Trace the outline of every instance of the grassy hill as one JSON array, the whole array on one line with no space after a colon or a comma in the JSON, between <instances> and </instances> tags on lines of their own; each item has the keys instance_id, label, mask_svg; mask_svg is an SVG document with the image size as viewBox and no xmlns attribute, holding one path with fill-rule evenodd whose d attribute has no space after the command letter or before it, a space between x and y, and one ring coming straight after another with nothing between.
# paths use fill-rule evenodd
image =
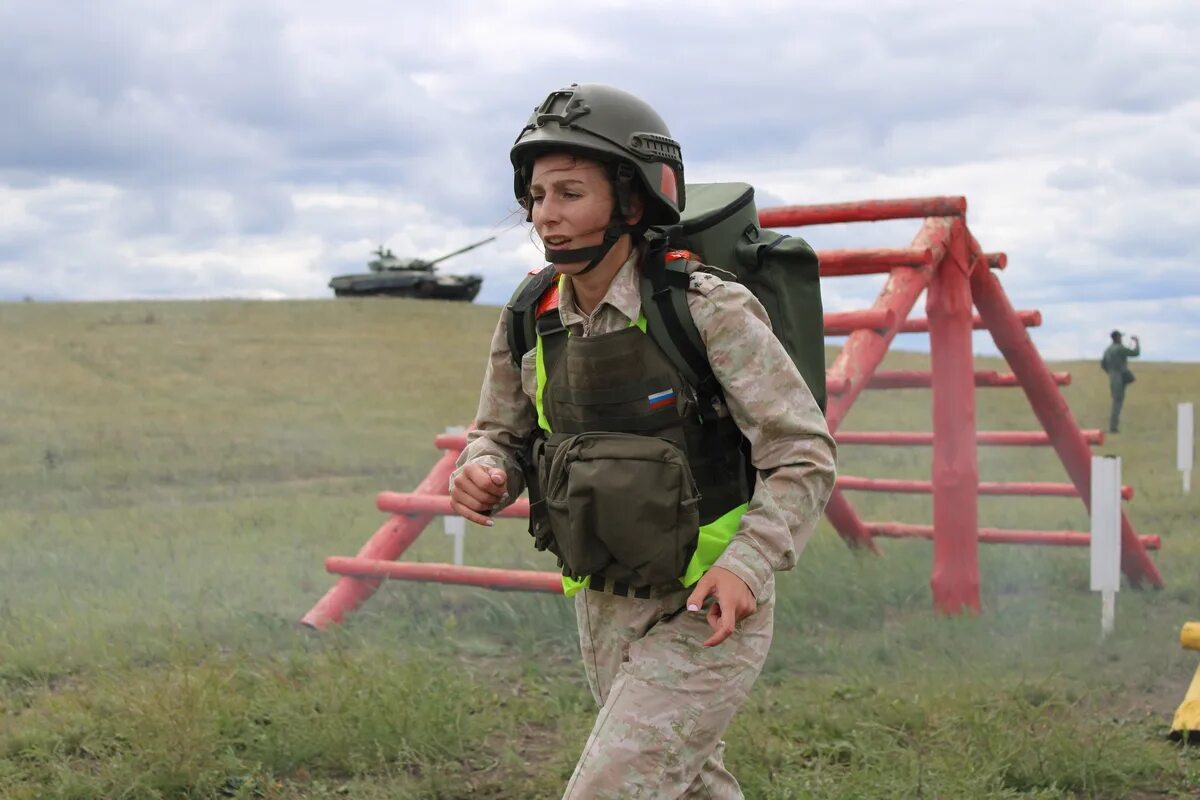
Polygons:
<instances>
[{"instance_id":1,"label":"grassy hill","mask_svg":"<svg viewBox=\"0 0 1200 800\"><path fill-rule=\"evenodd\" d=\"M384 519L372 506L376 491L414 487L438 456L431 435L471 418L497 308L433 302L355 301L0 304L0 797L10 798L385 798L522 798L558 796L590 728L595 711L576 658L573 611L564 599L429 585L388 584L336 632L307 634L293 624L333 583L321 566L326 555L352 555ZM1099 642L1099 599L1088 591L1087 551L988 545L983 552L984 615L939 619L931 613L928 543L883 541L883 558L852 554L824 524L794 572L781 576L775 647L763 678L729 733L727 762L751 797L1103 798L1193 796L1200 791L1200 757L1166 742L1163 734L1200 658L1178 647L1179 626L1200 616L1200 489L1184 497L1174 462L1175 403L1200 398L1200 365L1142 363L1126 404L1122 434L1098 450L1118 454L1137 495L1126 507L1140 532L1162 534L1164 591L1121 592L1115 636ZM980 522L997 527L1088 530L1082 504L1068 499L983 498ZM845 430L930 430L928 391L867 392L847 419ZM547 568L518 521L468 531L468 563ZM980 448L981 479L1067 480L1051 449ZM844 447L842 474L926 478L927 449ZM1075 375L1065 394L1084 427L1103 427L1108 403L1103 374L1089 362L1052 365ZM1035 430L1036 422L1016 389L979 392L980 428ZM852 494L863 519L929 522L928 497ZM449 561L451 544L435 522L406 558ZM925 356L895 353L886 367L919 368Z\"/></svg>"}]
</instances>

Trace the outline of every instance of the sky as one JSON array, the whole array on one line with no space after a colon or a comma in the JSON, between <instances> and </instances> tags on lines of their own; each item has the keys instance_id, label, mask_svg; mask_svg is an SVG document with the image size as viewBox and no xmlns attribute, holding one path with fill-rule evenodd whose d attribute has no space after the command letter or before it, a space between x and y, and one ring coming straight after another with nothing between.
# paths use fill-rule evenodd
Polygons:
<instances>
[{"instance_id":1,"label":"sky","mask_svg":"<svg viewBox=\"0 0 1200 800\"><path fill-rule=\"evenodd\" d=\"M1148 360L1200 361L1200 3L1090 0L972 3L944 0L843 0L839 2L660 2L515 0L506 3L241 0L201 2L0 2L0 301L213 298L328 298L330 276L360 271L380 243L403 255L435 257L489 235L498 240L443 264L444 271L483 274L479 303L500 305L525 273L544 263L513 196L508 150L531 111L550 91L574 82L609 83L641 96L658 110L682 145L688 181L746 180L763 206L957 194L968 198L967 223L985 250L1009 254L1001 279L1015 307L1041 309L1045 323L1030 333L1046 358L1098 357L1113 327L1140 335ZM791 230L818 248L907 246L921 223L910 220ZM883 283L876 276L824 282L826 310L867 308ZM976 351L995 353L985 334L976 333ZM919 350L924 342L909 334L897 345Z\"/></svg>"}]
</instances>

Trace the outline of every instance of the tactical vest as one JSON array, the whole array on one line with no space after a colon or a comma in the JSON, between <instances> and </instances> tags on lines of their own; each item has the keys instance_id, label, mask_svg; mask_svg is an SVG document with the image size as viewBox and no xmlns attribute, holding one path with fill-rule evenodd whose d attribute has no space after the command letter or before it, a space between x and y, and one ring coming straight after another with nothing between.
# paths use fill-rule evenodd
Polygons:
<instances>
[{"instance_id":1,"label":"tactical vest","mask_svg":"<svg viewBox=\"0 0 1200 800\"><path fill-rule=\"evenodd\" d=\"M588 337L571 336L560 322L555 285L537 305L536 331L537 409L539 432L533 437L526 460L531 503L530 530L539 549L550 549L562 561L564 590L569 595L588 585L593 576L634 587L691 586L715 562L735 532L753 487L744 438L729 414L701 414L696 393L646 331L644 316L624 330Z\"/></svg>"}]
</instances>

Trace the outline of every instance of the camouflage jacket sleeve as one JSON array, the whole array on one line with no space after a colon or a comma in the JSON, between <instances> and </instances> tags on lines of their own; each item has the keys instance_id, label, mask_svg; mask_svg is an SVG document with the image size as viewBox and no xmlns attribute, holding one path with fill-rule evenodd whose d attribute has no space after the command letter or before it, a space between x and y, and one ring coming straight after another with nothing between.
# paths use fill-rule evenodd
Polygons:
<instances>
[{"instance_id":1,"label":"camouflage jacket sleeve","mask_svg":"<svg viewBox=\"0 0 1200 800\"><path fill-rule=\"evenodd\" d=\"M507 492L496 508L502 508L520 496L524 488L524 477L516 461L516 455L524 439L536 426L536 411L522 387L522 371L512 361L507 341L507 327L506 316L502 310L491 344L475 421L475 427L467 433L467 445L457 462L458 466L450 481L469 463L504 469L508 475Z\"/></svg>"},{"instance_id":2,"label":"camouflage jacket sleeve","mask_svg":"<svg viewBox=\"0 0 1200 800\"><path fill-rule=\"evenodd\" d=\"M772 330L764 308L745 287L701 272L693 273L688 299L694 320L705 343L712 369L724 390L729 411L751 445L751 459L757 471L754 495L732 541L715 565L735 573L746 583L760 602L765 601L772 572L792 568L819 521L834 484L836 447L812 394Z\"/></svg>"}]
</instances>

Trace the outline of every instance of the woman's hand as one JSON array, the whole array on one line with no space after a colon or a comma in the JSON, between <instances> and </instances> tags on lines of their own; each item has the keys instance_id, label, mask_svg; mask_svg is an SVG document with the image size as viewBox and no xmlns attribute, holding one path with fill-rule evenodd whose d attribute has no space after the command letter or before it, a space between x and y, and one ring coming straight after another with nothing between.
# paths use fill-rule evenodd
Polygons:
<instances>
[{"instance_id":1,"label":"woman's hand","mask_svg":"<svg viewBox=\"0 0 1200 800\"><path fill-rule=\"evenodd\" d=\"M477 464L469 464L453 479L450 495L452 511L479 525L492 526L495 522L488 516L507 492L507 474L503 469L487 468Z\"/></svg>"},{"instance_id":2,"label":"woman's hand","mask_svg":"<svg viewBox=\"0 0 1200 800\"><path fill-rule=\"evenodd\" d=\"M702 645L709 647L719 644L733 633L738 622L753 613L757 608L757 603L748 585L733 573L720 567L713 567L701 578L687 601L687 611L700 611L707 596L715 595L716 599L707 613L707 620L714 633Z\"/></svg>"}]
</instances>

